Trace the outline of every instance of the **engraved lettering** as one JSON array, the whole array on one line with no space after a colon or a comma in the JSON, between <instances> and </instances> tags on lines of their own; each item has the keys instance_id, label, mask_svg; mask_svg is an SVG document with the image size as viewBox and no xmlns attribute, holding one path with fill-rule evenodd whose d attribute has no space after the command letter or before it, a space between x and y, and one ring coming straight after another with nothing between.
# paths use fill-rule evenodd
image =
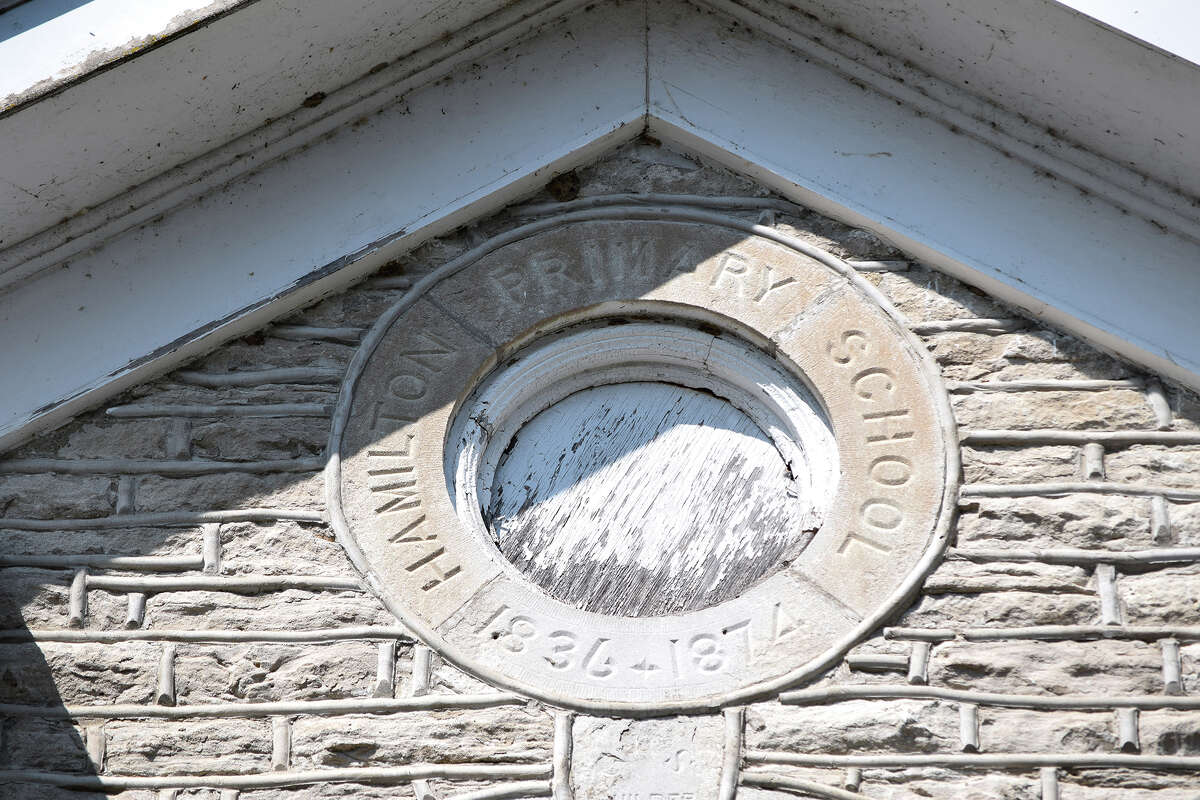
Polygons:
<instances>
[{"instance_id":1,"label":"engraved lettering","mask_svg":"<svg viewBox=\"0 0 1200 800\"><path fill-rule=\"evenodd\" d=\"M891 531L899 527L904 521L903 513L899 506L891 501L877 498L873 498L866 501L860 509L860 518L870 527L883 531Z\"/></svg>"},{"instance_id":2,"label":"engraved lettering","mask_svg":"<svg viewBox=\"0 0 1200 800\"><path fill-rule=\"evenodd\" d=\"M862 417L864 421L877 423L880 432L868 434L866 438L866 443L874 443L895 440L911 439L914 435L913 430L891 430L892 421L909 416L909 410L905 408L886 411L864 413Z\"/></svg>"},{"instance_id":3,"label":"engraved lettering","mask_svg":"<svg viewBox=\"0 0 1200 800\"><path fill-rule=\"evenodd\" d=\"M416 433L409 433L405 436L403 444L399 449L391 450L371 450L367 451L368 458L375 459L379 458L388 459L412 459L412 444L416 437ZM374 476L410 472L415 468L411 465L400 464L402 465L368 469L368 475Z\"/></svg>"},{"instance_id":4,"label":"engraved lettering","mask_svg":"<svg viewBox=\"0 0 1200 800\"><path fill-rule=\"evenodd\" d=\"M895 386L894 382L895 376L891 371L883 367L872 367L861 371L852 378L851 383L852 389L858 397L867 400L875 400L875 393L879 391L890 393L894 392ZM873 382L874 390L861 384L876 376L881 379Z\"/></svg>"},{"instance_id":5,"label":"engraved lettering","mask_svg":"<svg viewBox=\"0 0 1200 800\"><path fill-rule=\"evenodd\" d=\"M574 633L564 630L558 630L551 633L549 637L551 644L551 655L545 658L551 667L558 670L570 669L573 665L569 655L576 649L576 637Z\"/></svg>"},{"instance_id":6,"label":"engraved lettering","mask_svg":"<svg viewBox=\"0 0 1200 800\"><path fill-rule=\"evenodd\" d=\"M798 630L799 628L798 620L786 610L785 610L781 601L774 604L772 623L772 642L777 642Z\"/></svg>"},{"instance_id":7,"label":"engraved lettering","mask_svg":"<svg viewBox=\"0 0 1200 800\"><path fill-rule=\"evenodd\" d=\"M727 284L732 284L741 296L747 296L745 280L750 270L748 258L732 251L722 254L716 270L710 282L711 287L719 288Z\"/></svg>"},{"instance_id":8,"label":"engraved lettering","mask_svg":"<svg viewBox=\"0 0 1200 800\"><path fill-rule=\"evenodd\" d=\"M772 281L774 271L772 267L768 266L764 266L762 272L762 281L761 288L754 298L756 303L761 303L770 293L781 289L785 286L796 283L796 278L789 276L785 277L777 281Z\"/></svg>"},{"instance_id":9,"label":"engraved lettering","mask_svg":"<svg viewBox=\"0 0 1200 800\"><path fill-rule=\"evenodd\" d=\"M591 284L598 288L614 285L620 285L628 272L641 272L641 267L646 261L645 254L652 244L649 240L642 238L625 240L613 238L606 238L599 240L590 240L579 244L585 273L591 276Z\"/></svg>"},{"instance_id":10,"label":"engraved lettering","mask_svg":"<svg viewBox=\"0 0 1200 800\"><path fill-rule=\"evenodd\" d=\"M407 473L414 471L415 466L409 465L403 465L399 466L367 470L367 474L374 477Z\"/></svg>"},{"instance_id":11,"label":"engraved lettering","mask_svg":"<svg viewBox=\"0 0 1200 800\"><path fill-rule=\"evenodd\" d=\"M845 537L839 547L837 552L844 555L851 545L856 543L879 553L887 553L891 552L892 547L881 543L859 533L852 532Z\"/></svg>"},{"instance_id":12,"label":"engraved lettering","mask_svg":"<svg viewBox=\"0 0 1200 800\"><path fill-rule=\"evenodd\" d=\"M417 421L416 417L393 404L386 401L378 401L372 405L371 424L371 429L375 431L381 431L398 429L413 424ZM396 424L381 426L381 420L386 420Z\"/></svg>"},{"instance_id":13,"label":"engraved lettering","mask_svg":"<svg viewBox=\"0 0 1200 800\"><path fill-rule=\"evenodd\" d=\"M524 275L520 267L512 264L506 264L491 272L487 275L496 286L498 290L514 302L519 302L524 299L525 293L522 287Z\"/></svg>"},{"instance_id":14,"label":"engraved lettering","mask_svg":"<svg viewBox=\"0 0 1200 800\"><path fill-rule=\"evenodd\" d=\"M625 275L630 273L637 274L644 272L644 265L648 260L647 253L653 249L653 241L645 238L621 239L612 238L606 241L608 248L607 266L610 278L615 285L623 281Z\"/></svg>"},{"instance_id":15,"label":"engraved lettering","mask_svg":"<svg viewBox=\"0 0 1200 800\"><path fill-rule=\"evenodd\" d=\"M426 592L450 579L461 572L461 567L456 565L445 569L436 561L446 553L445 547L439 547L411 564L405 567L406 571L411 572L426 567L437 576L421 586L421 590Z\"/></svg>"},{"instance_id":16,"label":"engraved lettering","mask_svg":"<svg viewBox=\"0 0 1200 800\"><path fill-rule=\"evenodd\" d=\"M690 243L677 251L668 252L667 258L663 262L667 264L667 270L665 278L669 278L674 275L694 272L699 264L703 261L704 256L702 250L694 244Z\"/></svg>"},{"instance_id":17,"label":"engraved lettering","mask_svg":"<svg viewBox=\"0 0 1200 800\"><path fill-rule=\"evenodd\" d=\"M846 365L851 364L858 355L866 355L869 351L868 339L863 332L856 330L848 330L842 333L838 343L831 342L827 344L827 351L835 363Z\"/></svg>"},{"instance_id":18,"label":"engraved lettering","mask_svg":"<svg viewBox=\"0 0 1200 800\"><path fill-rule=\"evenodd\" d=\"M400 354L399 358L407 358L422 367L432 372L440 370L443 365L437 360L429 357L437 357L452 356L454 352L453 344L427 331L419 331L415 333L430 343L422 348L404 351Z\"/></svg>"},{"instance_id":19,"label":"engraved lettering","mask_svg":"<svg viewBox=\"0 0 1200 800\"><path fill-rule=\"evenodd\" d=\"M393 378L388 385L388 390L391 395L401 400L414 401L425 396L427 389L427 381L422 375L403 373Z\"/></svg>"},{"instance_id":20,"label":"engraved lettering","mask_svg":"<svg viewBox=\"0 0 1200 800\"><path fill-rule=\"evenodd\" d=\"M529 642L537 636L536 626L533 620L525 616L514 616L508 626L507 632L497 636L500 645L511 652L516 653L524 651Z\"/></svg>"},{"instance_id":21,"label":"engraved lettering","mask_svg":"<svg viewBox=\"0 0 1200 800\"><path fill-rule=\"evenodd\" d=\"M379 515L398 512L407 509L417 508L421 505L420 494L416 487L418 483L414 480L400 481L389 484L371 488L371 490L391 497L381 505L375 508L375 513Z\"/></svg>"},{"instance_id":22,"label":"engraved lettering","mask_svg":"<svg viewBox=\"0 0 1200 800\"><path fill-rule=\"evenodd\" d=\"M419 526L425 522L426 518L424 514L421 514L401 529L389 535L389 541L398 544L404 544L418 542L431 541L437 538L436 532L424 536L416 535L408 535L419 528Z\"/></svg>"},{"instance_id":23,"label":"engraved lettering","mask_svg":"<svg viewBox=\"0 0 1200 800\"><path fill-rule=\"evenodd\" d=\"M692 765L694 760L690 751L683 749L679 749L667 757L663 762L674 772L679 773L683 773ZM667 798L674 800L677 796L676 792L664 795L660 793L657 797ZM657 795L650 795L653 797Z\"/></svg>"},{"instance_id":24,"label":"engraved lettering","mask_svg":"<svg viewBox=\"0 0 1200 800\"><path fill-rule=\"evenodd\" d=\"M689 646L694 663L702 672L714 672L723 668L725 664L725 658L724 651L716 637L710 634L698 634L692 638Z\"/></svg>"},{"instance_id":25,"label":"engraved lettering","mask_svg":"<svg viewBox=\"0 0 1200 800\"><path fill-rule=\"evenodd\" d=\"M750 619L745 619L723 629L722 634L727 637L733 635L740 634L741 643L746 662L750 664L753 660L752 649L750 635Z\"/></svg>"},{"instance_id":26,"label":"engraved lettering","mask_svg":"<svg viewBox=\"0 0 1200 800\"><path fill-rule=\"evenodd\" d=\"M868 469L869 476L875 482L881 485L892 487L902 486L912 478L912 463L909 459L896 455L883 455L872 461Z\"/></svg>"},{"instance_id":27,"label":"engraved lettering","mask_svg":"<svg viewBox=\"0 0 1200 800\"><path fill-rule=\"evenodd\" d=\"M655 671L662 669L656 664L650 662L648 658L643 656L641 660L637 663L629 667L641 674L644 681L649 679L650 675Z\"/></svg>"},{"instance_id":28,"label":"engraved lettering","mask_svg":"<svg viewBox=\"0 0 1200 800\"><path fill-rule=\"evenodd\" d=\"M587 674L593 677L605 678L613 674L613 658L602 654L610 640L599 637L593 645L587 654L582 665Z\"/></svg>"},{"instance_id":29,"label":"engraved lettering","mask_svg":"<svg viewBox=\"0 0 1200 800\"><path fill-rule=\"evenodd\" d=\"M481 625L476 629L476 633L481 633L486 630L510 608L506 605L501 605L494 614L490 617Z\"/></svg>"},{"instance_id":30,"label":"engraved lettering","mask_svg":"<svg viewBox=\"0 0 1200 800\"><path fill-rule=\"evenodd\" d=\"M529 259L529 269L534 275L539 277L544 291L548 294L573 288L581 285L581 279L570 271L572 260L558 250L542 250L532 254Z\"/></svg>"}]
</instances>

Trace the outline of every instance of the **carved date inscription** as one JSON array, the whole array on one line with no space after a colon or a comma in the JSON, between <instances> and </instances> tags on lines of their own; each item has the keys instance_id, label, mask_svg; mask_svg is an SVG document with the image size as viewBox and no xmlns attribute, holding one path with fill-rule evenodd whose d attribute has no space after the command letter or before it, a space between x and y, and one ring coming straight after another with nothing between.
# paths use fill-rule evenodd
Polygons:
<instances>
[{"instance_id":1,"label":"carved date inscription","mask_svg":"<svg viewBox=\"0 0 1200 800\"><path fill-rule=\"evenodd\" d=\"M502 604L474 631L486 647L489 643L501 657L521 659L536 668L542 667L567 680L637 686L703 681L726 675L735 675L800 629L796 613L779 600L770 607L724 624L667 635L596 631Z\"/></svg>"}]
</instances>

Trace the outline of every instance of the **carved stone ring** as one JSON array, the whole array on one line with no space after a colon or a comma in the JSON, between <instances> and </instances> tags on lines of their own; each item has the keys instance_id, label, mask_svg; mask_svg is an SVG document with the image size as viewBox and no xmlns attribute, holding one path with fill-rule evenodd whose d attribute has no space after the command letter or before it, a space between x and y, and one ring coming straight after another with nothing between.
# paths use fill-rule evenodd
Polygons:
<instances>
[{"instance_id":1,"label":"carved stone ring","mask_svg":"<svg viewBox=\"0 0 1200 800\"><path fill-rule=\"evenodd\" d=\"M616 207L571 213L515 229L434 271L378 320L352 362L333 419L327 485L333 526L357 567L395 615L441 656L488 683L562 707L610 715L642 716L711 709L766 697L825 670L908 601L945 546L958 478L956 439L947 397L930 357L878 292L842 261L806 243L731 217L693 209ZM711 433L724 456L710 465L702 443Z\"/></svg>"}]
</instances>

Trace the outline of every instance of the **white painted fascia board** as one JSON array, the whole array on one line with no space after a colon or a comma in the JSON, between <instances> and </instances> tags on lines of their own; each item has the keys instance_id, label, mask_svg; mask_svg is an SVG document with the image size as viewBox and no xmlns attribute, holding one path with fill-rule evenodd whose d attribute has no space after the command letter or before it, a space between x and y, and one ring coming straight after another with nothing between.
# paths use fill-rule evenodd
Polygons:
<instances>
[{"instance_id":1,"label":"white painted fascia board","mask_svg":"<svg viewBox=\"0 0 1200 800\"><path fill-rule=\"evenodd\" d=\"M6 6L17 4L0 1L0 64L0 112L31 102L122 60L135 57L145 50L245 4L246 0L93 0L70 5L54 0L30 0L6 11Z\"/></svg>"},{"instance_id":2,"label":"white painted fascia board","mask_svg":"<svg viewBox=\"0 0 1200 800\"><path fill-rule=\"evenodd\" d=\"M433 84L409 91L378 113L338 128L324 137L137 228L129 230L0 296L0 375L22 377L6 381L0 413L0 448L9 446L167 368L351 282L424 241L496 209L543 184L556 171L580 164L644 130L645 93L643 8L629 3L598 14L583 12Z\"/></svg>"},{"instance_id":3,"label":"white painted fascia board","mask_svg":"<svg viewBox=\"0 0 1200 800\"><path fill-rule=\"evenodd\" d=\"M1200 245L1041 171L945 124L780 43L670 2L651 6L650 125L655 134L747 174L788 197L844 221L867 228L924 261L1093 342L1192 387L1200 388L1200 326L1194 312L1200 296Z\"/></svg>"},{"instance_id":4,"label":"white painted fascia board","mask_svg":"<svg viewBox=\"0 0 1200 800\"><path fill-rule=\"evenodd\" d=\"M574 4L542 0L405 0L339 0L335 2L297 2L293 0L254 0L238 4L231 13L219 14L130 57L89 71L52 93L0 113L0 252L0 267L0 284L7 267L27 261L30 237L57 225L51 239L95 228L97 215L88 212L176 166L185 164L277 118L292 116L303 119L324 115L323 108L304 108L302 104L363 77L376 68L436 43L464 48L474 44L472 23L496 13L511 27L519 27L522 16L540 17L548 6L560 17ZM110 207L99 216L111 218L117 212ZM16 39L15 58L26 49Z\"/></svg>"},{"instance_id":5,"label":"white painted fascia board","mask_svg":"<svg viewBox=\"0 0 1200 800\"><path fill-rule=\"evenodd\" d=\"M888 96L943 123L1075 185L1083 192L1098 194L1122 208L1200 241L1200 203L1134 169L1077 146L1028 118L935 77L850 36L821 24L812 16L796 13L793 8L782 9L776 0L698 0L711 7ZM1188 162L1194 171L1200 167L1194 160Z\"/></svg>"},{"instance_id":6,"label":"white painted fascia board","mask_svg":"<svg viewBox=\"0 0 1200 800\"><path fill-rule=\"evenodd\" d=\"M1195 34L1200 28L1200 6L1194 3L1181 3L1177 0L1056 0L1059 4L1067 6L1096 20L1106 27L1177 57L1200 64L1200 43Z\"/></svg>"},{"instance_id":7,"label":"white painted fascia board","mask_svg":"<svg viewBox=\"0 0 1200 800\"><path fill-rule=\"evenodd\" d=\"M1191 199L1200 197L1200 174L1195 153L1200 152L1200 66L1117 31L1087 15L1052 0L807 0L797 10L778 0L755 4L772 7L770 15L800 26L807 14L936 78L1022 116L1070 145L1075 144L1174 188Z\"/></svg>"},{"instance_id":8,"label":"white painted fascia board","mask_svg":"<svg viewBox=\"0 0 1200 800\"><path fill-rule=\"evenodd\" d=\"M0 291L43 270L55 268L125 232L149 222L299 148L308 146L331 132L399 101L406 93L437 80L458 68L512 43L577 8L585 0L518 0L440 40L328 93L319 105L309 108L303 106L151 178L10 247L0 249ZM138 136L158 138L157 131L126 131L130 148ZM77 168L66 154L62 157L67 170ZM101 174L98 179L105 182L111 177Z\"/></svg>"},{"instance_id":9,"label":"white painted fascia board","mask_svg":"<svg viewBox=\"0 0 1200 800\"><path fill-rule=\"evenodd\" d=\"M397 5L379 0L346 0L337 4L287 4L282 0L250 0L231 5L227 0L205 7L202 25L105 71L102 63L68 89L0 119L0 287L62 263L129 228L142 224L346 122L348 114L373 112L365 99L374 93L383 102L419 83L404 76L434 78L437 64L445 71L506 39L511 40L582 5L585 0L524 0L504 5L495 0L418 0ZM874 73L891 79L893 95L1034 164L1172 229L1200 239L1200 206L1139 171L1169 161L1186 164L1175 175L1199 171L1186 140L1175 157L1124 167L1047 132L1045 120L1030 119L951 85L968 81L958 74L939 81L777 0L710 0L710 4L771 35L807 38L809 47L837 53L842 71ZM1138 103L1162 96L1191 98L1173 111L1200 119L1200 81L1193 67L1182 74L1155 61L1129 64L1130 57L1150 57L1113 31L1101 29L1119 45L1067 31L1051 48L1059 55L1078 39L1089 46L1086 52L1070 54L1070 63L1099 58L1107 70L1155 82L1154 91L1137 92ZM930 0L904 0L906 11L936 19L938 25L907 32L919 51L923 37L940 31L934 43L972 42L1000 53L988 64L987 75L1004 73L1012 59L1054 56L1027 52L1029 41L978 40L979 31L996 28L978 14L924 8ZM805 5L841 25L849 12L859 26L899 13L886 5L865 12L849 0L811 0ZM1126 99L1114 104L1112 87L1099 78L1086 88L1104 93L1119 141L1132 146L1147 131L1118 128ZM78 10L135 8L139 0L94 0ZM1052 80L1021 85L1021 97L1057 91ZM318 90L330 95L315 109L299 105ZM878 46L885 46L904 29L888 25ZM452 28L454 32L400 59L395 58ZM992 15L1021 11L1017 3L990 8ZM1078 14L1062 8L1068 22L1078 23ZM1024 3L1057 6L1049 0L1018 0ZM1025 25L1019 14L1003 25ZM380 73L371 68L394 58ZM181 22L199 14L186 11Z\"/></svg>"},{"instance_id":10,"label":"white painted fascia board","mask_svg":"<svg viewBox=\"0 0 1200 800\"><path fill-rule=\"evenodd\" d=\"M1196 242L1157 227L997 149L791 47L684 4L650 5L651 36L646 38L642 4L628 3L581 13L501 52L479 57L435 84L400 92L404 97L355 127L352 101L328 118L328 129L297 127L282 156L239 177L234 172L211 184L207 195L98 243L94 249L0 297L0 374L23 378L5 389L0 447L7 447L119 391L351 282L426 239L501 207L560 171L586 162L649 125L661 136L755 177L789 197L879 233L917 257L1194 388L1200 388L1197 325L1186 315L1198 294ZM1113 297L1144 307L1113 315Z\"/></svg>"}]
</instances>

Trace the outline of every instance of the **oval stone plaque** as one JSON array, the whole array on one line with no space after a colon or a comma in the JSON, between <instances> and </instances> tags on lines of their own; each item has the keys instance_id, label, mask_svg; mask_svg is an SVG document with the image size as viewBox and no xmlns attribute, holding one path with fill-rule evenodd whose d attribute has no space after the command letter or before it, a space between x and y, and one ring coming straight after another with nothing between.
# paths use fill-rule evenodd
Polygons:
<instances>
[{"instance_id":1,"label":"oval stone plaque","mask_svg":"<svg viewBox=\"0 0 1200 800\"><path fill-rule=\"evenodd\" d=\"M773 231L715 214L615 210L534 223L437 270L380 318L353 360L334 416L327 481L332 522L341 542L391 610L433 649L483 680L563 707L638 716L715 707L768 695L826 668L907 601L944 547L958 470L948 401L929 357L877 292L838 259ZM719 488L724 477L754 483L731 493Z\"/></svg>"}]
</instances>

